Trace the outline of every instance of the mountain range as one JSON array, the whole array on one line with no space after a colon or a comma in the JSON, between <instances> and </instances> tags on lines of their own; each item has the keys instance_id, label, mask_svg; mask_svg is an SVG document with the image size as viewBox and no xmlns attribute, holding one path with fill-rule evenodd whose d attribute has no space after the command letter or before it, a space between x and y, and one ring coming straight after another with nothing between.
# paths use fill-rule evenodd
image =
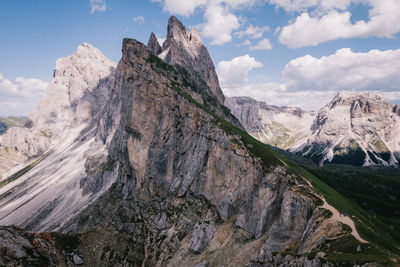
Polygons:
<instances>
[{"instance_id":1,"label":"mountain range","mask_svg":"<svg viewBox=\"0 0 400 267\"><path fill-rule=\"evenodd\" d=\"M310 172L249 135L247 121L260 129L265 129L258 118L244 115L240 117L234 107L232 112L223 104L230 101L222 93L212 60L197 31L187 29L175 16L168 20L167 38L161 46L152 33L147 46L133 39L123 39L122 57L118 64L108 59L96 48L84 42L73 55L57 60L53 79L48 85L45 98L28 118L24 127L13 127L0 137L2 164L0 186L0 265L71 266L331 266L339 264L395 264L399 261L400 249L398 233L366 212L351 200L335 191ZM288 113L282 117L291 122L296 131L304 133L296 144L308 140L308 129L294 121L297 116L314 125L313 114L293 108L265 108L271 114ZM327 111L317 115L322 134L326 132L322 117ZM279 140L279 130L274 129L275 133L270 139ZM244 99L243 103L262 105L250 99ZM285 146L290 147L292 141L285 141ZM366 111L375 111L370 104Z\"/></svg>"},{"instance_id":2,"label":"mountain range","mask_svg":"<svg viewBox=\"0 0 400 267\"><path fill-rule=\"evenodd\" d=\"M225 104L240 121L247 131L260 141L275 147L288 150L299 155L311 158L319 166L330 163L348 164L358 166L386 166L399 167L400 153L400 107L388 103L377 95L367 93L342 91L330 102L318 111L304 111L298 108L282 107L277 107L246 97L235 97L226 99Z\"/></svg>"}]
</instances>

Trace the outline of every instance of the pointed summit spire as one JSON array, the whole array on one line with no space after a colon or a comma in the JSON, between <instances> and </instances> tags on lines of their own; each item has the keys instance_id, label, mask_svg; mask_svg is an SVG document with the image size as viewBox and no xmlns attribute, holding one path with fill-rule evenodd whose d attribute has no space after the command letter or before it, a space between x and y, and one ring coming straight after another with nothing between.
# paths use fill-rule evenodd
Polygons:
<instances>
[{"instance_id":1,"label":"pointed summit spire","mask_svg":"<svg viewBox=\"0 0 400 267\"><path fill-rule=\"evenodd\" d=\"M220 87L214 65L207 49L203 44L197 29L190 30L183 26L183 25L175 16L171 16L168 21L167 33L167 37L162 46L162 59L172 65L178 65L186 69L190 74L192 79L196 81L200 84L206 84L209 89L208 93L216 98L220 104L224 104L224 96Z\"/></svg>"},{"instance_id":2,"label":"pointed summit spire","mask_svg":"<svg viewBox=\"0 0 400 267\"><path fill-rule=\"evenodd\" d=\"M153 32L152 32L149 39L147 46L147 47L153 54L158 55L159 55L162 51L161 45L159 43L157 38Z\"/></svg>"}]
</instances>

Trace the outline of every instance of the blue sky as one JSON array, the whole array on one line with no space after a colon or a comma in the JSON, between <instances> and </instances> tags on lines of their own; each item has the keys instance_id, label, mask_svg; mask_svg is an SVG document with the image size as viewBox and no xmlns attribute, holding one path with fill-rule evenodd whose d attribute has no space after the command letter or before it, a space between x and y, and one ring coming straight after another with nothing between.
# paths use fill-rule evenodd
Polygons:
<instances>
[{"instance_id":1,"label":"blue sky","mask_svg":"<svg viewBox=\"0 0 400 267\"><path fill-rule=\"evenodd\" d=\"M172 0L79 0L74 1L56 0L1 0L0 6L0 115L27 115L44 95L46 83L51 80L55 61L59 58L73 54L77 46L84 42L88 42L101 50L107 57L117 62L121 55L121 40L126 37L133 38L146 43L151 31L159 37L165 37L167 20L170 15L175 15L189 28L198 27L203 40L209 50L220 77L222 87L226 95L246 95L274 104L293 105L308 109L317 109L325 104L340 90L369 91L380 95L393 103L400 103L400 0L308 0L188 0L184 1Z\"/></svg>"}]
</instances>

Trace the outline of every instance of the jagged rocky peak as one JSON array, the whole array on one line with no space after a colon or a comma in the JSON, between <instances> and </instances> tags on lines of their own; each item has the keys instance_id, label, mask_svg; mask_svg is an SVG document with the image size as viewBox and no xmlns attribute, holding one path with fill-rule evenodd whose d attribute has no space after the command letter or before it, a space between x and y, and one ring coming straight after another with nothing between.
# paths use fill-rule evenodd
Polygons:
<instances>
[{"instance_id":1,"label":"jagged rocky peak","mask_svg":"<svg viewBox=\"0 0 400 267\"><path fill-rule=\"evenodd\" d=\"M259 142L246 143L247 135L225 122L224 126L217 122L218 118L197 100L195 89L186 80L186 74L155 60L143 44L131 39L124 39L122 58L117 69L117 81L114 93L122 116L114 116L113 109L107 117L120 120L118 129L111 144L109 157L120 165L117 181L110 190L116 190L108 195L117 197L116 201L110 201L106 198L86 214L96 219L98 223L85 218L71 222L65 229L89 229L99 225L107 232L122 229L130 234L136 244L128 255L138 254L138 265L183 266L192 266L204 261L202 252L211 253L206 259L210 261L209 266L239 265L244 267L260 249L270 252L280 251L288 247L295 247L300 254L315 246L303 238L309 231L308 224L314 224L312 214L318 217L320 213L312 199L290 188L301 177L290 174L279 160L264 161L250 150ZM312 228L313 240L321 240L322 236L331 235ZM243 237L239 242L229 234L237 228ZM240 254L244 246L250 247L255 252ZM143 249L154 248L147 257L143 258ZM168 244L173 244L175 248L171 251ZM169 238L158 238L169 234ZM223 245L218 240L225 240Z\"/></svg>"},{"instance_id":2,"label":"jagged rocky peak","mask_svg":"<svg viewBox=\"0 0 400 267\"><path fill-rule=\"evenodd\" d=\"M173 41L181 42L190 53L191 51L191 56L198 56L200 51L198 51L201 46L203 46L200 36L196 28L191 31L184 26L175 16L171 16L168 22L167 34L167 38L163 45L163 50L164 50L171 46L171 42Z\"/></svg>"},{"instance_id":3,"label":"jagged rocky peak","mask_svg":"<svg viewBox=\"0 0 400 267\"><path fill-rule=\"evenodd\" d=\"M5 165L0 168L0 177L11 168L30 158L40 156L60 141L72 136L70 132L72 128L82 128L93 122L93 119L100 114L102 109L110 97L112 88L114 84L114 80L116 64L102 54L102 52L90 44L84 43L77 47L76 51L73 55L61 58L56 61L52 81L47 85L45 98L39 104L28 118L27 127L11 127L2 137L0 141L0 145L6 147L11 147L15 153L5 154L9 158L4 158L0 150L0 159Z\"/></svg>"},{"instance_id":4,"label":"jagged rocky peak","mask_svg":"<svg viewBox=\"0 0 400 267\"><path fill-rule=\"evenodd\" d=\"M312 125L312 134L308 140L298 151L304 155L309 156L321 165L328 162L335 163L342 163L356 165L373 165L398 166L400 146L399 142L400 122L400 118L397 113L395 107L376 95L363 92L350 92L342 91L329 103L319 111Z\"/></svg>"},{"instance_id":5,"label":"jagged rocky peak","mask_svg":"<svg viewBox=\"0 0 400 267\"><path fill-rule=\"evenodd\" d=\"M147 48L166 62L174 66L178 65L186 69L190 75L190 79L200 85L204 83L210 88L205 91L214 97L220 104L224 104L224 96L219 84L218 77L212 60L207 49L203 44L197 29L189 30L175 17L171 16L168 22L167 33L167 37L162 46L161 53L157 47L157 39L154 34L151 34Z\"/></svg>"},{"instance_id":6,"label":"jagged rocky peak","mask_svg":"<svg viewBox=\"0 0 400 267\"><path fill-rule=\"evenodd\" d=\"M73 55L58 59L55 64L54 77L48 86L46 92L46 97L39 105L32 114L32 119L39 124L51 121L71 121L75 120L79 122L91 119L107 101L110 96L111 90L114 80L116 64L102 54L102 52L90 44L84 43L79 46Z\"/></svg>"},{"instance_id":7,"label":"jagged rocky peak","mask_svg":"<svg viewBox=\"0 0 400 267\"><path fill-rule=\"evenodd\" d=\"M371 113L378 114L384 109L393 109L393 105L389 104L383 99L380 96L366 92L362 92L340 91L335 97L332 101L328 104L331 109L338 105L347 106L351 106L352 112L367 113L365 114Z\"/></svg>"},{"instance_id":8,"label":"jagged rocky peak","mask_svg":"<svg viewBox=\"0 0 400 267\"><path fill-rule=\"evenodd\" d=\"M149 39L147 46L147 47L153 54L158 55L162 52L162 48L155 34L152 32Z\"/></svg>"},{"instance_id":9,"label":"jagged rocky peak","mask_svg":"<svg viewBox=\"0 0 400 267\"><path fill-rule=\"evenodd\" d=\"M316 163L322 165L328 163L339 163L355 165L372 165L399 166L400 152L399 134L400 130L400 108L389 103L377 95L365 92L357 92L341 91L324 107L317 112L308 112L297 108L272 106L247 97L234 97L226 99L225 104L240 121L249 133L259 140L270 145L289 150L311 158Z\"/></svg>"},{"instance_id":10,"label":"jagged rocky peak","mask_svg":"<svg viewBox=\"0 0 400 267\"><path fill-rule=\"evenodd\" d=\"M76 213L95 199L111 184L110 180L91 174L91 170L98 168L102 165L107 157L105 140L100 140L97 136L106 105L109 101L113 91L116 64L104 56L97 48L85 43L79 46L74 54L57 60L55 66L54 77L46 89L46 95L30 117L30 128L11 128L2 138L1 145L14 148L5 157L10 163L4 169L16 167L14 171L10 170L4 177L8 177L29 164L39 163L33 172L29 172L14 183L12 191L17 195L23 195L30 200L20 204L25 199L16 197L12 201L3 197L0 201L0 225L17 225L32 229L55 229L64 223L70 215ZM0 194L4 197L7 193L7 187L1 187ZM3 159L0 149L0 162L8 162ZM4 167L0 166L0 176ZM30 160L17 166L26 159Z\"/></svg>"}]
</instances>

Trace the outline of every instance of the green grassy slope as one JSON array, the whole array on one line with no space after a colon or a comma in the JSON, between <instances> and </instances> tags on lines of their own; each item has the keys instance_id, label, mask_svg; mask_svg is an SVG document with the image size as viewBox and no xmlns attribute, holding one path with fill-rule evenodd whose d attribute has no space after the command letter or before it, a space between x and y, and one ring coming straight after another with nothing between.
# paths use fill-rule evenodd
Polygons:
<instances>
[{"instance_id":1,"label":"green grassy slope","mask_svg":"<svg viewBox=\"0 0 400 267\"><path fill-rule=\"evenodd\" d=\"M383 222L387 224L398 232L400 232L400 169L392 168L371 168L342 165L328 165L323 168L307 168L308 171L326 183L331 187L345 196L351 199L368 212L368 217L377 217Z\"/></svg>"}]
</instances>

